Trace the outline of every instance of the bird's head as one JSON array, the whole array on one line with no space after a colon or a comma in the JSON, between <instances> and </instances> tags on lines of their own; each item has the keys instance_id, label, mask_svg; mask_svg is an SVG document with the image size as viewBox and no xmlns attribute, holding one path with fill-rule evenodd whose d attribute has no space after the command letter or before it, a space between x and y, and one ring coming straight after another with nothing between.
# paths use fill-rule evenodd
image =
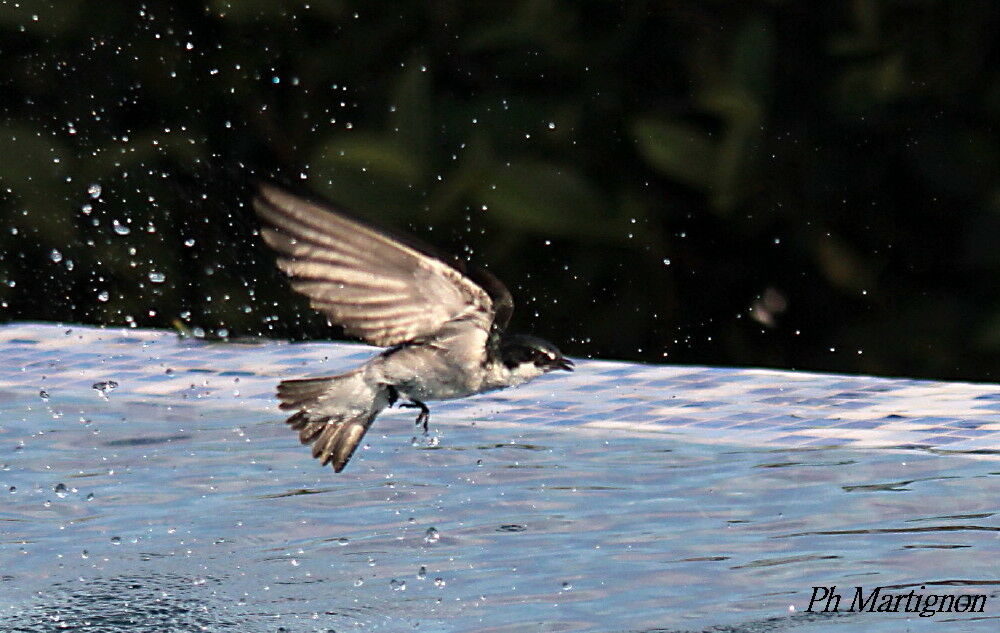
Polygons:
<instances>
[{"instance_id":1,"label":"bird's head","mask_svg":"<svg viewBox=\"0 0 1000 633\"><path fill-rule=\"evenodd\" d=\"M514 376L522 380L529 380L542 374L557 370L572 371L574 364L572 360L565 358L556 346L549 342L536 337L525 335L513 335L504 339L500 347L500 357L503 363Z\"/></svg>"}]
</instances>

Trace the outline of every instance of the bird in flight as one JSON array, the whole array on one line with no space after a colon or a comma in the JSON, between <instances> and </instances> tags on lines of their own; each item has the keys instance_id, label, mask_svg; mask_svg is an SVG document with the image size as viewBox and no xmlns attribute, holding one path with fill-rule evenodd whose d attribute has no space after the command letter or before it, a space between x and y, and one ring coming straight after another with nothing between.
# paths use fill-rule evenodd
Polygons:
<instances>
[{"instance_id":1,"label":"bird in flight","mask_svg":"<svg viewBox=\"0 0 1000 633\"><path fill-rule=\"evenodd\" d=\"M402 400L400 406L420 409L416 422L426 431L430 413L426 401L453 399L518 385L555 370L573 371L573 363L552 344L534 336L504 334L514 307L509 290L492 274L434 250L411 237L393 234L335 210L330 204L294 194L273 184L262 185L252 204L264 226L260 229L264 241L278 253L277 266L290 278L293 289L309 298L311 306L325 314L331 324L342 326L347 334L387 349L359 367L339 375L281 381L277 391L281 409L296 411L285 422L298 433L301 444L312 444L312 456L341 473L379 412Z\"/></svg>"}]
</instances>

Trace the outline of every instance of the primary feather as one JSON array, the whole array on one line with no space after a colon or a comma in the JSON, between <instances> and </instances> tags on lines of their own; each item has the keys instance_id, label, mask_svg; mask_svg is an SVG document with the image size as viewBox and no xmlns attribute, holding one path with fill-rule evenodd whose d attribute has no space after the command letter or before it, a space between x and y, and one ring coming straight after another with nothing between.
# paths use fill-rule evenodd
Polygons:
<instances>
[{"instance_id":1,"label":"primary feather","mask_svg":"<svg viewBox=\"0 0 1000 633\"><path fill-rule=\"evenodd\" d=\"M293 195L272 185L263 185L254 203L255 210L270 226L261 229L264 240L279 253L278 267L292 279L293 288L309 298L312 306L326 314L332 323L342 326L347 333L378 346L391 346L432 337L448 322L462 320L485 330L495 337L506 325L512 306L509 292L487 272L477 271L477 276L485 281L486 288L476 283L455 266L401 242L385 233L325 206Z\"/></svg>"}]
</instances>

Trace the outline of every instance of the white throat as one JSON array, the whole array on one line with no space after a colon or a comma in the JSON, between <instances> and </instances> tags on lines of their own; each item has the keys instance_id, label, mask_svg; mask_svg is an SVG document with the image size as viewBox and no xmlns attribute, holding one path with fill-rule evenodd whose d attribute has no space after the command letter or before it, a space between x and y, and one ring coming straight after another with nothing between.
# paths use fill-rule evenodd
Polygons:
<instances>
[{"instance_id":1,"label":"white throat","mask_svg":"<svg viewBox=\"0 0 1000 633\"><path fill-rule=\"evenodd\" d=\"M513 387L523 384L540 376L546 371L533 363L522 363L516 366L512 369L501 363L495 363L491 372L486 381L489 385L488 389L502 389L505 387Z\"/></svg>"}]
</instances>

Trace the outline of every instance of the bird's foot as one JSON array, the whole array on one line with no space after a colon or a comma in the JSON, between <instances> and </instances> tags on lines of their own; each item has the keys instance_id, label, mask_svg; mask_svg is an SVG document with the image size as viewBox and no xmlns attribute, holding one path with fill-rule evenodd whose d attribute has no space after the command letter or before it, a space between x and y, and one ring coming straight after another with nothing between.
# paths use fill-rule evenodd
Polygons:
<instances>
[{"instance_id":1,"label":"bird's foot","mask_svg":"<svg viewBox=\"0 0 1000 633\"><path fill-rule=\"evenodd\" d=\"M421 411L415 421L415 425L423 427L423 431L426 436L428 432L429 415L430 413L429 409L422 401L414 400L408 403L401 404L400 407L413 408L419 408Z\"/></svg>"}]
</instances>

